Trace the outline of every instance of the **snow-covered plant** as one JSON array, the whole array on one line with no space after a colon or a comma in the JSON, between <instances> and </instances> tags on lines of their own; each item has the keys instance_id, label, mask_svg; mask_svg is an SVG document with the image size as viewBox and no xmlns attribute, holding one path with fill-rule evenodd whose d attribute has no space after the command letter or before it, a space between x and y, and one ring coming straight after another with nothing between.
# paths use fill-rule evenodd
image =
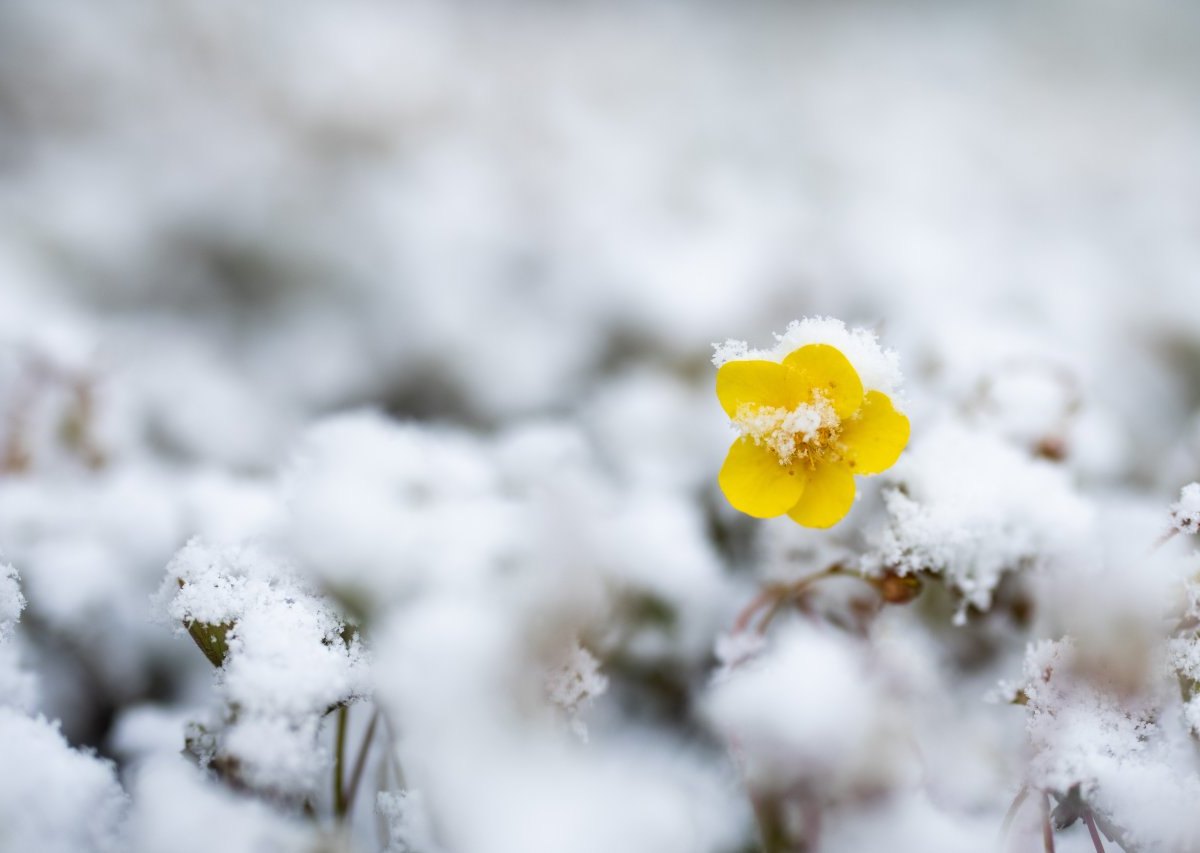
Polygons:
<instances>
[{"instance_id":1,"label":"snow-covered plant","mask_svg":"<svg viewBox=\"0 0 1200 853\"><path fill-rule=\"evenodd\" d=\"M251 547L218 549L193 540L170 563L160 596L169 617L188 632L217 670L220 704L208 719L197 721L189 733L188 748L204 767L210 766L231 782L282 797L304 797L314 793L332 761L316 741L321 720L329 712L345 713L345 706L368 692L367 665L355 626L338 614L332 603L282 559Z\"/></svg>"},{"instance_id":2,"label":"snow-covered plant","mask_svg":"<svg viewBox=\"0 0 1200 853\"><path fill-rule=\"evenodd\" d=\"M892 5L852 3L444 3L431 0L5 0L0 3L0 853L1046 853L1192 853L1200 844L1200 378L1197 215L1200 86L1189 4L1049 0L1036 13L1005 3Z\"/></svg>"}]
</instances>

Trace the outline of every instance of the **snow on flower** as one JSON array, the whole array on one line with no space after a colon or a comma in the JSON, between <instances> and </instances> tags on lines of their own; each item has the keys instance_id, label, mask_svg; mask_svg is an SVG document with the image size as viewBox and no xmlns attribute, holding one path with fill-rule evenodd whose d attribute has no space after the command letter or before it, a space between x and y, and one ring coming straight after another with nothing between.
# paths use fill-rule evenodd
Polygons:
<instances>
[{"instance_id":1,"label":"snow on flower","mask_svg":"<svg viewBox=\"0 0 1200 853\"><path fill-rule=\"evenodd\" d=\"M894 464L907 443L910 429L908 418L896 408L890 395L865 385L857 369L840 349L827 343L809 343L792 350L776 360L749 357L749 352L725 349L718 355L717 398L740 434L728 454L717 479L727 499L738 510L761 519L785 514L803 526L823 528L837 524L850 510L856 494L854 475L877 475ZM854 350L864 350L884 362L869 346L874 341L860 333L847 339ZM780 338L780 344L800 336L799 325Z\"/></svg>"}]
</instances>

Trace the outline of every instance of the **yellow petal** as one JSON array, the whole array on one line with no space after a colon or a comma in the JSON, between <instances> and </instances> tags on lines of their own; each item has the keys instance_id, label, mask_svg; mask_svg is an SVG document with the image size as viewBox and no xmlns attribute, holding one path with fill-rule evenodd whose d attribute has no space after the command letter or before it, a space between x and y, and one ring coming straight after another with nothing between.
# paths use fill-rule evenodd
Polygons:
<instances>
[{"instance_id":1,"label":"yellow petal","mask_svg":"<svg viewBox=\"0 0 1200 853\"><path fill-rule=\"evenodd\" d=\"M906 445L910 435L910 425L907 417L895 409L890 399L882 392L872 391L867 394L859 413L854 419L844 422L842 436L844 458L853 473L863 475L880 473L893 465Z\"/></svg>"},{"instance_id":2,"label":"yellow petal","mask_svg":"<svg viewBox=\"0 0 1200 853\"><path fill-rule=\"evenodd\" d=\"M810 472L807 483L799 500L787 513L793 520L804 526L818 528L827 528L838 522L849 512L855 498L855 484L853 476L846 466L838 462L821 462Z\"/></svg>"},{"instance_id":3,"label":"yellow petal","mask_svg":"<svg viewBox=\"0 0 1200 853\"><path fill-rule=\"evenodd\" d=\"M740 360L725 363L718 369L716 379L716 391L720 402L726 413L732 418L737 415L739 407L746 403L791 409L799 402L798 389L795 383L795 377L782 365L776 362L763 360Z\"/></svg>"},{"instance_id":4,"label":"yellow petal","mask_svg":"<svg viewBox=\"0 0 1200 853\"><path fill-rule=\"evenodd\" d=\"M740 438L732 445L718 477L720 487L732 506L739 511L758 518L767 518L781 515L797 503L805 488L805 478L802 470L793 465L781 465L777 455L765 446L757 445L750 438Z\"/></svg>"},{"instance_id":5,"label":"yellow petal","mask_svg":"<svg viewBox=\"0 0 1200 853\"><path fill-rule=\"evenodd\" d=\"M824 344L810 344L793 351L783 361L783 365L790 369L803 389L800 401L808 403L814 390L827 398L840 418L847 418L861 407L863 399L863 387L856 370L839 350L832 346Z\"/></svg>"}]
</instances>

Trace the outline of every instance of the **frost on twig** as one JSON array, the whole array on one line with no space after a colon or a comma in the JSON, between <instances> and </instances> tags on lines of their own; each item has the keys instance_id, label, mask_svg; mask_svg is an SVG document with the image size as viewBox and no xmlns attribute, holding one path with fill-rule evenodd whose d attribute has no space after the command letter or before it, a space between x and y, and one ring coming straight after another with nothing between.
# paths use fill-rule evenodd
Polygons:
<instances>
[{"instance_id":1,"label":"frost on twig","mask_svg":"<svg viewBox=\"0 0 1200 853\"><path fill-rule=\"evenodd\" d=\"M0 707L7 706L18 709L32 710L35 704L36 688L34 677L20 666L12 640L15 626L25 605L25 599L21 592L16 571L10 566L0 563Z\"/></svg>"},{"instance_id":2,"label":"frost on twig","mask_svg":"<svg viewBox=\"0 0 1200 853\"><path fill-rule=\"evenodd\" d=\"M1193 482L1183 487L1181 491L1179 500L1171 505L1169 509L1173 531L1192 535L1200 533L1200 483Z\"/></svg>"},{"instance_id":3,"label":"frost on twig","mask_svg":"<svg viewBox=\"0 0 1200 853\"><path fill-rule=\"evenodd\" d=\"M546 691L551 703L560 709L567 715L572 731L583 740L587 740L587 728L581 717L588 706L608 689L608 679L600 670L600 662L585 648L576 642L567 652L563 661L547 670L545 680Z\"/></svg>"}]
</instances>

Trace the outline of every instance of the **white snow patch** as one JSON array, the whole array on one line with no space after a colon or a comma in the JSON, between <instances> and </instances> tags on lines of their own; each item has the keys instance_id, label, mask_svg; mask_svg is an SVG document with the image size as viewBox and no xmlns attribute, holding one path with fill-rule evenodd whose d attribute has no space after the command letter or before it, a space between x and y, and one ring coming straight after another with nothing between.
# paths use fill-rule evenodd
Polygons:
<instances>
[{"instance_id":1,"label":"white snow patch","mask_svg":"<svg viewBox=\"0 0 1200 853\"><path fill-rule=\"evenodd\" d=\"M825 344L835 347L847 358L857 371L865 390L876 390L888 395L899 409L904 404L898 395L903 378L899 365L899 356L895 351L882 348L874 331L863 328L848 329L843 321L830 317L811 317L790 323L784 333L776 335L776 344L771 348L753 349L746 342L730 340L714 346L713 363L718 366L733 360L758 359L779 361L795 350L810 344Z\"/></svg>"}]
</instances>

